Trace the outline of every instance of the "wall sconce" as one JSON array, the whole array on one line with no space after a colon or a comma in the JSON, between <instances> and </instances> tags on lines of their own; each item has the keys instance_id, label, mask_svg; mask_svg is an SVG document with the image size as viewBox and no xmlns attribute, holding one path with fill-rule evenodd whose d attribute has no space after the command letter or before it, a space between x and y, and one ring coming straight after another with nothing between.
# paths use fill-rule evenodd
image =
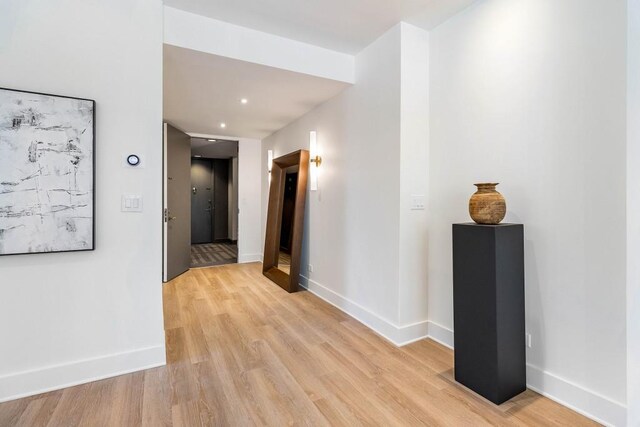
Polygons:
<instances>
[{"instance_id":1,"label":"wall sconce","mask_svg":"<svg viewBox=\"0 0 640 427\"><path fill-rule=\"evenodd\" d=\"M309 141L310 145L310 162L315 163L315 167L311 167L310 174L311 187L311 191L317 191L318 175L318 168L322 162L322 158L318 155L317 138L317 131L310 131Z\"/></svg>"},{"instance_id":2,"label":"wall sconce","mask_svg":"<svg viewBox=\"0 0 640 427\"><path fill-rule=\"evenodd\" d=\"M268 150L268 154L267 165L268 173L270 174L272 170L273 158L273 150Z\"/></svg>"}]
</instances>

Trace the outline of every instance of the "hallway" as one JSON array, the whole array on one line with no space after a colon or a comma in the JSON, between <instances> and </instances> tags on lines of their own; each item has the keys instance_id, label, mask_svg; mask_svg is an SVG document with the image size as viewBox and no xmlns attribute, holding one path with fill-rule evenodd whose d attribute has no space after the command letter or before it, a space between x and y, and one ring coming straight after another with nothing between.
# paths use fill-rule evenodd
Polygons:
<instances>
[{"instance_id":1,"label":"hallway","mask_svg":"<svg viewBox=\"0 0 640 427\"><path fill-rule=\"evenodd\" d=\"M308 292L289 294L262 276L260 263L253 263L192 270L164 285L164 304L168 362L167 366L0 404L0 426L66 425L155 426L291 425L475 425L597 425L589 420L535 393L528 391L499 408L452 382L452 352L429 339L400 348L395 347L358 322Z\"/></svg>"}]
</instances>

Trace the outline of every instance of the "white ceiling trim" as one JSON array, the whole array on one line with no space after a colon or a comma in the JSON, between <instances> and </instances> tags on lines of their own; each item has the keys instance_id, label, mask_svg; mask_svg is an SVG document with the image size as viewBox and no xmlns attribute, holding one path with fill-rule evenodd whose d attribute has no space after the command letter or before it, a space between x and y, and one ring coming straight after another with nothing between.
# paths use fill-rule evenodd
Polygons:
<instances>
[{"instance_id":1,"label":"white ceiling trim","mask_svg":"<svg viewBox=\"0 0 640 427\"><path fill-rule=\"evenodd\" d=\"M424 29L428 31L472 4L476 0L163 0L166 5L175 8L254 30L276 36L353 55L361 51L389 29L403 21Z\"/></svg>"},{"instance_id":2,"label":"white ceiling trim","mask_svg":"<svg viewBox=\"0 0 640 427\"><path fill-rule=\"evenodd\" d=\"M164 11L164 42L170 45L282 69L352 84L355 82L355 60L354 56L274 35L235 25L165 6Z\"/></svg>"}]
</instances>

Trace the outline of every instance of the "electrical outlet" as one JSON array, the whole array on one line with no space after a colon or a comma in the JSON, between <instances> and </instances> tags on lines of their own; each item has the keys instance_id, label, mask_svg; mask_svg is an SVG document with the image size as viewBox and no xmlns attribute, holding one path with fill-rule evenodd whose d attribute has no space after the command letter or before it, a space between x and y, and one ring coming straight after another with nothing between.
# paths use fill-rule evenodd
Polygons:
<instances>
[{"instance_id":1,"label":"electrical outlet","mask_svg":"<svg viewBox=\"0 0 640 427\"><path fill-rule=\"evenodd\" d=\"M308 267L308 272L311 273L313 272L313 265L309 264Z\"/></svg>"},{"instance_id":2,"label":"electrical outlet","mask_svg":"<svg viewBox=\"0 0 640 427\"><path fill-rule=\"evenodd\" d=\"M532 346L532 335L530 334L526 334L526 344L528 348L531 348Z\"/></svg>"}]
</instances>

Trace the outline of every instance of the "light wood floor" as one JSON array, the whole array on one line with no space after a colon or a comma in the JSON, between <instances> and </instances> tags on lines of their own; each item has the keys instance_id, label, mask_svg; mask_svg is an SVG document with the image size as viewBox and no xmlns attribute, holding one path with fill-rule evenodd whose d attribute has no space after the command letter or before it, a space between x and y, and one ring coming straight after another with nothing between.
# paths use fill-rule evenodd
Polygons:
<instances>
[{"instance_id":1,"label":"light wood floor","mask_svg":"<svg viewBox=\"0 0 640 427\"><path fill-rule=\"evenodd\" d=\"M596 424L530 390L498 408L452 381L453 352L428 339L400 348L395 347L356 321L307 292L288 294L261 276L260 264L236 265L192 270L163 287L168 360L167 366L96 382L28 398L0 404L0 426L101 426L157 426L332 425L431 426L534 425L575 426Z\"/></svg>"}]
</instances>

